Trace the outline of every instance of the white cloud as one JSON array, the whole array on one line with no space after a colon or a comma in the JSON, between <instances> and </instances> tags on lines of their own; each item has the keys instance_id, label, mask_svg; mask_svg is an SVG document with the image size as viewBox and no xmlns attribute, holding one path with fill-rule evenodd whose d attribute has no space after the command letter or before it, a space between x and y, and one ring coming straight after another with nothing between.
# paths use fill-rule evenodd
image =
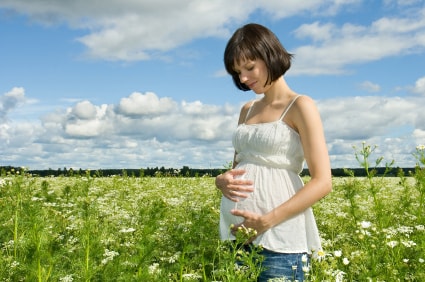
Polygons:
<instances>
[{"instance_id":1,"label":"white cloud","mask_svg":"<svg viewBox=\"0 0 425 282\"><path fill-rule=\"evenodd\" d=\"M92 119L96 117L97 110L95 106L88 101L87 100L78 103L72 108L71 113L75 115L77 119Z\"/></svg>"},{"instance_id":2,"label":"white cloud","mask_svg":"<svg viewBox=\"0 0 425 282\"><path fill-rule=\"evenodd\" d=\"M360 84L360 88L366 91L371 92L379 92L381 89L380 85L378 84L373 83L369 81L365 81Z\"/></svg>"},{"instance_id":3,"label":"white cloud","mask_svg":"<svg viewBox=\"0 0 425 282\"><path fill-rule=\"evenodd\" d=\"M425 96L425 76L423 77L418 79L415 83L415 85L412 90L415 93Z\"/></svg>"},{"instance_id":4,"label":"white cloud","mask_svg":"<svg viewBox=\"0 0 425 282\"><path fill-rule=\"evenodd\" d=\"M293 0L260 2L252 0L235 0L230 3L226 0L206 1L188 0L178 1L162 0L158 1L104 0L100 6L98 2L81 0L67 1L50 1L34 0L29 2L25 0L7 0L0 2L0 7L8 8L27 15L34 21L48 25L67 24L72 28L85 30L89 33L76 39L88 48L87 55L94 58L106 60L134 61L165 57L167 52L190 42L195 39L211 37L228 38L231 32L229 28L234 24L241 24L253 13L259 10L268 14L277 19L299 14L333 14L342 7L356 4L357 0L347 1L330 1L325 3L319 0L299 1Z\"/></svg>"},{"instance_id":5,"label":"white cloud","mask_svg":"<svg viewBox=\"0 0 425 282\"><path fill-rule=\"evenodd\" d=\"M236 126L239 108L226 105L208 105L199 101L189 102L178 102L171 99L158 97L155 93L150 92L145 94L133 93L123 99L116 105L97 105L87 101L79 102L70 108L53 112L43 117L40 123L12 122L0 126L0 153L1 165L10 164L23 165L35 168L52 168L67 167L96 169L101 168L130 168L163 166L168 167L181 167L186 164L192 167L221 167L233 158L233 150L231 144L231 136ZM352 167L357 165L354 156L353 145L360 146L362 141L379 145L375 157L384 156L387 163L394 159L399 166L415 165L411 154L417 145L423 143L425 132L422 122L425 118L421 107L424 103L425 96L389 97L360 97L344 97L317 101L322 117L333 167ZM150 115L130 115L117 110L127 98L142 107L146 101L151 101L153 110ZM157 110L167 108L167 111Z\"/></svg>"},{"instance_id":6,"label":"white cloud","mask_svg":"<svg viewBox=\"0 0 425 282\"><path fill-rule=\"evenodd\" d=\"M153 92L148 92L145 94L134 92L127 98L122 98L118 106L118 110L120 114L132 116L155 115L165 113L172 111L176 108L175 102L173 102L171 98L158 98Z\"/></svg>"},{"instance_id":7,"label":"white cloud","mask_svg":"<svg viewBox=\"0 0 425 282\"><path fill-rule=\"evenodd\" d=\"M24 88L20 87L15 87L6 93L1 96L0 97L0 124L6 122L7 120L7 116L9 113L20 105L26 102L25 92Z\"/></svg>"},{"instance_id":8,"label":"white cloud","mask_svg":"<svg viewBox=\"0 0 425 282\"><path fill-rule=\"evenodd\" d=\"M291 74L309 74L313 75L322 74L339 74L347 72L347 65L375 61L387 57L413 53L425 49L425 19L424 15L425 9L413 12L405 17L382 18L375 21L369 26L346 24L339 26L332 23L324 23L316 22L308 24L304 24L294 31L295 36L301 38L310 38L313 42L313 44L301 46L291 50L296 56Z\"/></svg>"}]
</instances>

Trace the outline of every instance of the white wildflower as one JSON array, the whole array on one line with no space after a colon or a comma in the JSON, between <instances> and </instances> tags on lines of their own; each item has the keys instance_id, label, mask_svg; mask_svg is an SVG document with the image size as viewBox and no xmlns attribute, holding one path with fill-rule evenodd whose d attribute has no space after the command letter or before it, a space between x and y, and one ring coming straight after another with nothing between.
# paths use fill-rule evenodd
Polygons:
<instances>
[{"instance_id":1,"label":"white wildflower","mask_svg":"<svg viewBox=\"0 0 425 282\"><path fill-rule=\"evenodd\" d=\"M67 275L58 279L60 280L58 281L65 282L72 282L73 280L73 279L72 275Z\"/></svg>"},{"instance_id":2,"label":"white wildflower","mask_svg":"<svg viewBox=\"0 0 425 282\"><path fill-rule=\"evenodd\" d=\"M364 221L360 222L360 224L361 228L366 229L370 228L372 224L370 223L372 222L367 221Z\"/></svg>"},{"instance_id":3,"label":"white wildflower","mask_svg":"<svg viewBox=\"0 0 425 282\"><path fill-rule=\"evenodd\" d=\"M349 259L345 257L343 260L343 264L346 265L347 265L351 262L348 260Z\"/></svg>"},{"instance_id":4,"label":"white wildflower","mask_svg":"<svg viewBox=\"0 0 425 282\"><path fill-rule=\"evenodd\" d=\"M342 255L342 251L338 250L334 251L334 256L337 257L341 257Z\"/></svg>"},{"instance_id":5,"label":"white wildflower","mask_svg":"<svg viewBox=\"0 0 425 282\"><path fill-rule=\"evenodd\" d=\"M302 263L307 263L308 259L308 256L305 254L303 254L301 259Z\"/></svg>"},{"instance_id":6,"label":"white wildflower","mask_svg":"<svg viewBox=\"0 0 425 282\"><path fill-rule=\"evenodd\" d=\"M161 272L161 268L160 270L159 265L158 263L154 263L148 267L149 274L152 275L157 274Z\"/></svg>"},{"instance_id":7,"label":"white wildflower","mask_svg":"<svg viewBox=\"0 0 425 282\"><path fill-rule=\"evenodd\" d=\"M131 233L135 231L137 229L131 228L126 228L128 229L124 228L122 229L118 232L123 233Z\"/></svg>"},{"instance_id":8,"label":"white wildflower","mask_svg":"<svg viewBox=\"0 0 425 282\"><path fill-rule=\"evenodd\" d=\"M413 241L403 241L401 242L404 246L409 248L410 247L416 246L416 243Z\"/></svg>"},{"instance_id":9,"label":"white wildflower","mask_svg":"<svg viewBox=\"0 0 425 282\"><path fill-rule=\"evenodd\" d=\"M342 271L338 270L334 273L333 274L335 277L335 282L340 282L344 281L344 276L346 273Z\"/></svg>"},{"instance_id":10,"label":"white wildflower","mask_svg":"<svg viewBox=\"0 0 425 282\"><path fill-rule=\"evenodd\" d=\"M425 230L425 226L423 225L418 225L414 227L419 231L424 231Z\"/></svg>"},{"instance_id":11,"label":"white wildflower","mask_svg":"<svg viewBox=\"0 0 425 282\"><path fill-rule=\"evenodd\" d=\"M102 265L103 263L104 265L110 261L111 261L115 258L114 257L119 255L119 253L115 251L111 251L107 249L105 249L105 253L102 255L105 257L102 261Z\"/></svg>"},{"instance_id":12,"label":"white wildflower","mask_svg":"<svg viewBox=\"0 0 425 282\"><path fill-rule=\"evenodd\" d=\"M199 281L197 280L202 279L202 276L198 274L190 273L186 274L183 274L182 277L184 281L187 280L194 280Z\"/></svg>"},{"instance_id":13,"label":"white wildflower","mask_svg":"<svg viewBox=\"0 0 425 282\"><path fill-rule=\"evenodd\" d=\"M389 241L391 242L387 242L387 245L392 248L393 248L398 245L398 242L396 241Z\"/></svg>"}]
</instances>

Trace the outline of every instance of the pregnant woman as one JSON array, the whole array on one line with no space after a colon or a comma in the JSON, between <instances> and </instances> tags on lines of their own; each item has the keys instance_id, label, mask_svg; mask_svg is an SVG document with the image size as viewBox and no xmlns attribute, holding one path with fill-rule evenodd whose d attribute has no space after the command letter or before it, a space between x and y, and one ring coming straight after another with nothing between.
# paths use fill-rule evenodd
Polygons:
<instances>
[{"instance_id":1,"label":"pregnant woman","mask_svg":"<svg viewBox=\"0 0 425 282\"><path fill-rule=\"evenodd\" d=\"M251 90L262 96L245 104L241 110L238 125L233 136L233 144L235 151L233 169L216 177L216 185L222 192L220 223L220 235L222 240L235 240L234 234L241 225L255 230L257 235L251 239L252 243L263 247L262 255L265 259L262 264L264 270L259 277L259 281L284 277L300 281L304 280L301 260L316 251L321 250L320 238L311 206L331 191L331 174L330 163L320 116L314 102L310 97L298 94L289 88L284 78L285 72L290 68L292 55L287 52L273 32L261 25L255 24L248 24L236 30L228 42L224 54L224 61L227 72L231 75L235 84L240 90L247 91ZM305 186L299 175L305 161L312 179Z\"/></svg>"}]
</instances>

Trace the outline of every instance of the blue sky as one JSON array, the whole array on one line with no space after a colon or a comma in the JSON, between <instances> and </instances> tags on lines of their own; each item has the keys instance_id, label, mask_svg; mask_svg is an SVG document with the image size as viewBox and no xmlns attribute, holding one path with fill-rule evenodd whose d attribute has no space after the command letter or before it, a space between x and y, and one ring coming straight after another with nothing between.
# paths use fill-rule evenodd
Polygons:
<instances>
[{"instance_id":1,"label":"blue sky","mask_svg":"<svg viewBox=\"0 0 425 282\"><path fill-rule=\"evenodd\" d=\"M414 166L416 162L412 154L417 146L425 143L425 9L425 1L407 0L362 1L358 0L308 1L228 1L166 0L148 1L113 0L94 1L0 0L0 165L24 166L33 169L81 168L86 169L113 168L171 167L220 168L231 160L233 155L231 140L241 105L245 102L256 98L255 93L238 91L224 71L222 56L226 42L235 29L246 23L255 22L265 25L275 32L288 51L295 54L293 65L285 77L291 88L299 93L311 96L317 103L323 119L332 167L357 167L353 146L361 147L363 142L377 147L371 160L384 156L384 163L394 160L396 166Z\"/></svg>"}]
</instances>

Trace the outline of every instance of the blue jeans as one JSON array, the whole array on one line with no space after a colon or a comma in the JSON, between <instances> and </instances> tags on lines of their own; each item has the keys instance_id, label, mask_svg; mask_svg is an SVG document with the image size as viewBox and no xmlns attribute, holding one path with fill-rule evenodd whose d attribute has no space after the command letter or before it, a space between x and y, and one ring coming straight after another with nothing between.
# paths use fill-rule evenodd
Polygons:
<instances>
[{"instance_id":1,"label":"blue jeans","mask_svg":"<svg viewBox=\"0 0 425 282\"><path fill-rule=\"evenodd\" d=\"M264 270L260 275L258 279L259 282L265 282L270 279L277 278L281 278L285 277L287 279L278 281L303 281L304 277L302 257L304 254L306 258L308 254L302 253L279 253L273 252L265 249L259 253L264 256L264 261L262 262L262 266ZM303 264L308 265L308 261Z\"/></svg>"}]
</instances>

